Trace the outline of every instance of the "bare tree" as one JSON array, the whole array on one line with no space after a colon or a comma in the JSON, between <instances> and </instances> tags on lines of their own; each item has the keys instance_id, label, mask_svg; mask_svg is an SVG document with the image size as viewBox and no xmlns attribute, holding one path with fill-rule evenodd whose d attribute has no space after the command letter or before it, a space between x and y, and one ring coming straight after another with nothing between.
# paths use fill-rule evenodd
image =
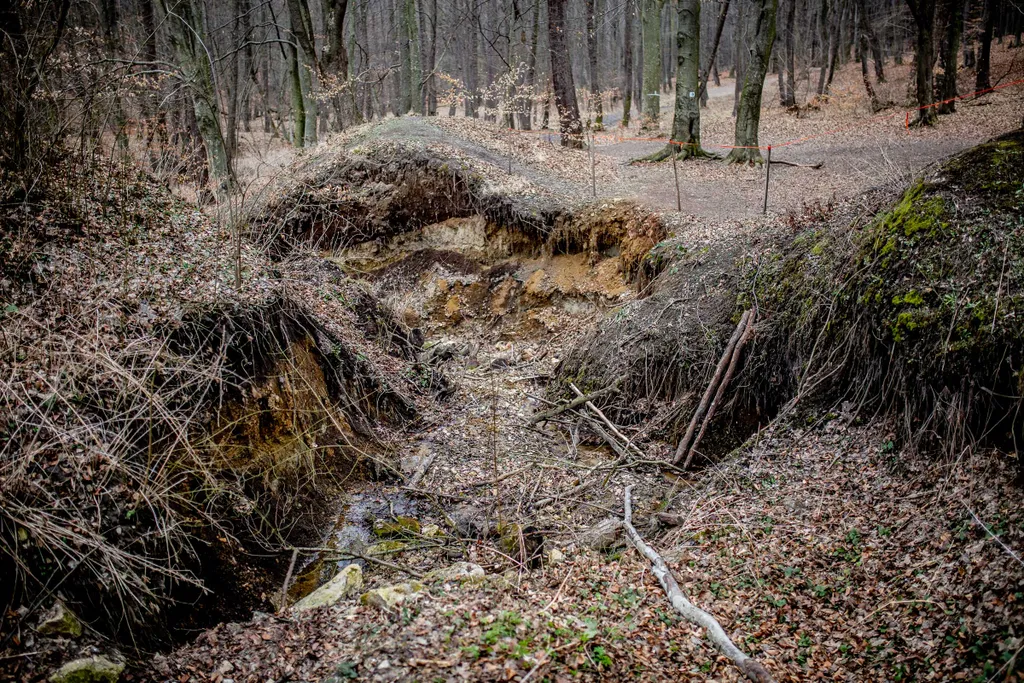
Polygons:
<instances>
[{"instance_id":1,"label":"bare tree","mask_svg":"<svg viewBox=\"0 0 1024 683\"><path fill-rule=\"evenodd\" d=\"M551 71L555 100L560 122L561 144L566 147L583 148L583 130L579 112L566 34L565 17L567 0L548 0L548 30Z\"/></svg>"}]
</instances>

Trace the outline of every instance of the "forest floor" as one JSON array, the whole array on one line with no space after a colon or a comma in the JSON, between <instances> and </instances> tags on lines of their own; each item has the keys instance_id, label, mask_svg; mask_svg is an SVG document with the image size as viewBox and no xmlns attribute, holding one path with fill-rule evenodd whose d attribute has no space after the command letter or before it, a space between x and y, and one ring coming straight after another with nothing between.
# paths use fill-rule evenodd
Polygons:
<instances>
[{"instance_id":1,"label":"forest floor","mask_svg":"<svg viewBox=\"0 0 1024 683\"><path fill-rule=\"evenodd\" d=\"M718 617L736 643L781 680L1018 680L1023 642L1016 626L1024 597L1024 564L1013 549L1021 540L1024 513L1005 458L978 452L941 464L895 450L886 426L829 413L807 429L791 425L769 429L738 452L738 456L682 481L682 492L660 525L652 521L659 496L673 483L659 466L670 446L628 429L645 454L622 460L596 442L579 441L576 420L565 417L535 426L529 416L548 407L543 388L561 356L597 317L634 297L617 276L492 323L453 320L459 313L439 307L425 323L429 347L448 349L441 365L456 392L411 434L397 436L390 448L409 473L430 461L426 475L411 490L398 484L368 484L351 498L381 516L397 510L445 533L413 533L392 544L387 565L363 562L367 587L389 586L458 560L478 563L488 572L484 580L436 582L390 611L349 600L306 614L257 615L251 623L223 625L131 674L134 680L224 681L275 680L739 680L739 672L672 611L645 561L612 534L611 540L596 533L604 519L621 517L623 489L634 484L642 533L662 552L692 600ZM786 229L785 214L808 206L846 200L881 184L902 184L926 165L1020 124L1022 93L1013 87L965 103L931 130L904 129L902 109L869 124L858 73L849 67L839 74L829 103L793 114L769 103L763 119L762 142L782 141L844 127L844 131L781 150L774 159L823 166L819 169L773 166L770 216L760 219L764 171L705 160L679 165L683 215L666 216L677 236L704 244L750 232ZM433 121L396 120L387 134L487 166L488 180L508 190L586 199L591 169L587 151L562 151L541 135L506 132L483 122L441 118ZM622 164L658 146L632 140L598 145L594 171L599 198L629 197L666 212L676 208L671 164ZM702 117L707 147L730 142L730 86L725 82ZM551 261L530 266L566 283L594 281L603 266ZM999 50L994 71L1004 82L1024 75L1024 51ZM892 66L879 97L903 102L909 66ZM404 292L381 285L380 294L401 308ZM359 523L343 505L339 525ZM529 557L543 549L540 567ZM778 102L771 87L764 100Z\"/></svg>"},{"instance_id":2,"label":"forest floor","mask_svg":"<svg viewBox=\"0 0 1024 683\"><path fill-rule=\"evenodd\" d=\"M374 540L366 517L413 516L418 524L360 563L367 589L394 585L463 560L486 570L483 579L435 581L386 611L351 598L304 613L257 614L248 622L222 624L174 651L130 666L124 680L193 682L395 680L740 680L739 671L673 611L646 563L607 522L621 517L624 488L633 484L639 531L662 553L690 599L716 616L739 647L766 666L777 680L1019 680L1024 565L1017 551L1024 537L1024 508L1005 457L977 452L943 463L896 451L886 425L828 413L812 425L778 425L761 432L729 459L680 481L662 471L671 446L633 428L624 432L642 451L621 459L600 442L582 437L575 416L534 425L530 416L549 407L544 391L557 363L589 326L636 296L608 256L593 263L577 258L548 256L512 264L536 297L509 315L478 319L449 305L445 292L462 277L430 264L410 282L373 281L379 295L402 315L412 292L431 290L423 330L454 393L424 414L414 430L394 433L386 447L407 475L426 468L414 487L395 482L358 483L339 500L337 524L324 530L325 547L357 536L353 549L368 556ZM761 140L768 144L843 128L843 132L784 148L773 158L822 168L772 167L770 213L761 217L765 171L707 160L679 164L682 211L677 213L672 164L625 164L659 148L650 142L598 140L593 166L598 199L626 197L662 212L676 238L706 246L769 230L788 231L787 216L809 206L848 200L880 184L902 184L922 167L1021 123L1022 85L966 102L931 130L904 129L902 113L909 66L892 66L878 96L901 103L871 124L856 64L838 73L830 102L794 113L780 109L772 82L766 90ZM477 120L405 118L349 132L331 144L349 148L374 130L474 164L502 191L556 195L576 203L590 199L591 159L586 151L565 151L540 134L509 132ZM707 148L731 143L731 84L725 79L701 117ZM275 149L243 164L247 186L257 195L292 166L292 152ZM1004 82L1024 77L1024 50L995 49L992 76ZM299 583L310 588L337 568L328 553L299 565ZM683 491L667 510L658 501L676 483Z\"/></svg>"}]
</instances>

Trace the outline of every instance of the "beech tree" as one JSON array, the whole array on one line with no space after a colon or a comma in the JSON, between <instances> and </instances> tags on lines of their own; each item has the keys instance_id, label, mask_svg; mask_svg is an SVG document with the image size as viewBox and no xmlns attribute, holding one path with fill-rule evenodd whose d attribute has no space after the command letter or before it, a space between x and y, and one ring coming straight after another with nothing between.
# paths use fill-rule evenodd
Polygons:
<instances>
[{"instance_id":1,"label":"beech tree","mask_svg":"<svg viewBox=\"0 0 1024 683\"><path fill-rule=\"evenodd\" d=\"M933 84L934 47L933 40L936 0L907 0L917 29L915 53L916 77L916 98L918 106L915 125L932 125L937 117L937 109L932 106L934 85Z\"/></svg>"},{"instance_id":2,"label":"beech tree","mask_svg":"<svg viewBox=\"0 0 1024 683\"><path fill-rule=\"evenodd\" d=\"M572 71L565 26L565 15L567 0L548 0L548 30L551 71L555 100L560 122L561 144L566 147L583 148L583 129L580 117Z\"/></svg>"},{"instance_id":3,"label":"beech tree","mask_svg":"<svg viewBox=\"0 0 1024 683\"><path fill-rule=\"evenodd\" d=\"M740 0L746 7L747 50L742 88L738 103L735 127L734 146L727 157L728 163L764 163L759 148L759 127L763 87L775 38L775 24L778 0Z\"/></svg>"}]
</instances>

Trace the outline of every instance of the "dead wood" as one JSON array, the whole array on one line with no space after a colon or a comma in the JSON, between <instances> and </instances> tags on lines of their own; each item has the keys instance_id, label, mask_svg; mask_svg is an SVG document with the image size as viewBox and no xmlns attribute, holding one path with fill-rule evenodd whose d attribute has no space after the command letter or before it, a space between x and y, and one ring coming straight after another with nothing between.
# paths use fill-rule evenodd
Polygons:
<instances>
[{"instance_id":1,"label":"dead wood","mask_svg":"<svg viewBox=\"0 0 1024 683\"><path fill-rule=\"evenodd\" d=\"M624 495L624 529L629 540L651 563L653 573L666 593L674 609L688 621L705 629L709 638L719 651L733 661L748 678L756 683L774 683L774 679L762 665L739 650L725 632L719 623L712 615L697 607L686 598L666 563L658 553L642 539L632 524L631 495L632 486L627 486Z\"/></svg>"},{"instance_id":2,"label":"dead wood","mask_svg":"<svg viewBox=\"0 0 1024 683\"><path fill-rule=\"evenodd\" d=\"M715 414L717 408L720 404L726 390L734 375L744 348L753 334L756 318L756 311L751 309L746 325L741 336L732 353L726 373L719 386L703 420L699 432L690 446L683 466L684 470L689 468L695 452Z\"/></svg>"},{"instance_id":3,"label":"dead wood","mask_svg":"<svg viewBox=\"0 0 1024 683\"><path fill-rule=\"evenodd\" d=\"M585 404L598 398L618 392L618 387L621 380L617 380L609 386L586 395L581 395L571 401L567 404L559 406L550 410L539 413L530 418L530 423L535 424L539 422L544 421Z\"/></svg>"},{"instance_id":4,"label":"dead wood","mask_svg":"<svg viewBox=\"0 0 1024 683\"><path fill-rule=\"evenodd\" d=\"M415 488L424 477L438 455L435 453L430 455L427 459L417 470L407 484L408 487Z\"/></svg>"},{"instance_id":5,"label":"dead wood","mask_svg":"<svg viewBox=\"0 0 1024 683\"><path fill-rule=\"evenodd\" d=\"M777 165L781 165L799 168L804 168L817 170L823 167L823 162L819 162L815 164L803 164L792 162L775 160L771 160L770 164Z\"/></svg>"},{"instance_id":6,"label":"dead wood","mask_svg":"<svg viewBox=\"0 0 1024 683\"><path fill-rule=\"evenodd\" d=\"M627 450L631 447L638 454L642 457L646 455L636 446L632 443L631 439L623 434L604 414L604 413L588 400L585 404L587 408L597 415L613 434L624 442ZM574 384L570 383L572 390L577 394L579 398L585 398L582 393Z\"/></svg>"},{"instance_id":7,"label":"dead wood","mask_svg":"<svg viewBox=\"0 0 1024 683\"><path fill-rule=\"evenodd\" d=\"M747 309L743 314L727 345L714 374L691 420L686 433L677 448L672 463L677 464L687 452L698 425L709 407L710 402L732 356L733 351L746 326L752 311Z\"/></svg>"}]
</instances>

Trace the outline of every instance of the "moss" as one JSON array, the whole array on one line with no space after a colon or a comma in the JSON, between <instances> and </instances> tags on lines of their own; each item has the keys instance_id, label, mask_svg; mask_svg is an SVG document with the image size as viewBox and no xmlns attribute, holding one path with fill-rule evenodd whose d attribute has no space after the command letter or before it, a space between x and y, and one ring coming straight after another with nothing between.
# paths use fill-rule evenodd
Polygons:
<instances>
[{"instance_id":1,"label":"moss","mask_svg":"<svg viewBox=\"0 0 1024 683\"><path fill-rule=\"evenodd\" d=\"M919 306L924 303L923 297L920 293L913 289L911 289L907 294L900 296L901 295L893 296L892 303L896 305L904 304L908 305Z\"/></svg>"}]
</instances>

